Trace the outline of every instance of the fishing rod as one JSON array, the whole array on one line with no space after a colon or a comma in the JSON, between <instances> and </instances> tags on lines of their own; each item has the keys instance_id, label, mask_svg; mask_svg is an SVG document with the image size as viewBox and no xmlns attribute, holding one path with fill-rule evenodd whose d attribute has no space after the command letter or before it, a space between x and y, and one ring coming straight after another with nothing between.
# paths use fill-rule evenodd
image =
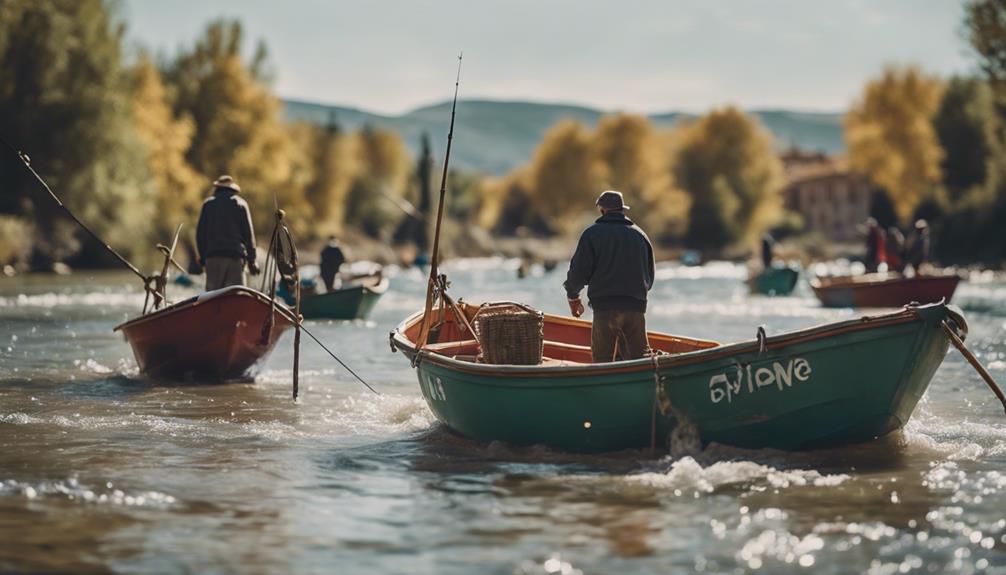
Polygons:
<instances>
[{"instance_id":1,"label":"fishing rod","mask_svg":"<svg viewBox=\"0 0 1006 575\"><path fill-rule=\"evenodd\" d=\"M41 185L49 195L64 212L79 226L93 238L127 268L144 281L145 285L151 281L151 277L146 276L135 266L103 240L74 214L60 199L32 166L30 158L27 154L18 149L2 138L0 138L0 142L16 154L20 161Z\"/></svg>"},{"instance_id":2,"label":"fishing rod","mask_svg":"<svg viewBox=\"0 0 1006 575\"><path fill-rule=\"evenodd\" d=\"M425 303L422 327L418 341L421 347L425 345L430 332L430 315L432 311L434 293L437 289L438 283L442 283L438 276L439 250L443 213L445 201L449 162L455 122L456 108L458 94L463 53L459 53L455 89L451 112L451 116L440 189L434 240L431 258L430 272Z\"/></svg>"},{"instance_id":3,"label":"fishing rod","mask_svg":"<svg viewBox=\"0 0 1006 575\"><path fill-rule=\"evenodd\" d=\"M281 264L292 269L295 286L294 324L295 328L293 382L293 400L297 399L299 394L300 331L304 332L349 373L370 391L377 395L382 395L342 360L304 325L300 312L301 297L298 264L298 253L291 233L284 222L285 212L279 208L278 199L274 194L274 203L276 207L276 222L270 242L266 264L263 269L263 293L269 294L273 311L263 328L263 338L269 337L267 333L271 332L275 306L277 302L276 285L276 275L279 274L282 282ZM272 283L269 293L265 289L265 283L271 279ZM286 251L289 251L289 262L286 258ZM288 249L284 251L284 240ZM284 261L280 262L281 257Z\"/></svg>"}]
</instances>

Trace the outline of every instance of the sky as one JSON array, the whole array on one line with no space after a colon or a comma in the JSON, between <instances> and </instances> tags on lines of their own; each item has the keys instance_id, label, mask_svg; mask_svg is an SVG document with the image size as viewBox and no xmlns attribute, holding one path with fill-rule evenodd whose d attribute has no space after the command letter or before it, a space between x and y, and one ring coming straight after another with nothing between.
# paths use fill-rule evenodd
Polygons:
<instances>
[{"instance_id":1,"label":"sky","mask_svg":"<svg viewBox=\"0 0 1006 575\"><path fill-rule=\"evenodd\" d=\"M126 0L122 8L132 43L168 55L193 42L208 22L218 17L237 18L244 24L247 38L265 40L275 74L274 90L282 97L357 107L378 113L397 114L451 97L457 53L464 51L461 98L563 102L631 112L700 111L729 103L752 109L846 110L867 82L889 64L915 64L940 75L974 72L975 64L962 33L962 0L621 0L617 1L523 0Z\"/></svg>"}]
</instances>

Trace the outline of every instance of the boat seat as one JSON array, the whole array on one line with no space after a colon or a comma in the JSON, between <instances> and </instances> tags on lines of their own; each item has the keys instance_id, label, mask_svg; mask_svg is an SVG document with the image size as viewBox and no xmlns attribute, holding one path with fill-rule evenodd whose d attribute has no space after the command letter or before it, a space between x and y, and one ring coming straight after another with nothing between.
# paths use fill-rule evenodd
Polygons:
<instances>
[{"instance_id":1,"label":"boat seat","mask_svg":"<svg viewBox=\"0 0 1006 575\"><path fill-rule=\"evenodd\" d=\"M478 342L472 338L471 340L451 341L428 344L423 349L443 355L466 355L477 354L478 350Z\"/></svg>"},{"instance_id":2,"label":"boat seat","mask_svg":"<svg viewBox=\"0 0 1006 575\"><path fill-rule=\"evenodd\" d=\"M544 355L558 360L571 361L579 363L590 363L592 360L592 354L590 346L581 345L549 340L544 341Z\"/></svg>"}]
</instances>

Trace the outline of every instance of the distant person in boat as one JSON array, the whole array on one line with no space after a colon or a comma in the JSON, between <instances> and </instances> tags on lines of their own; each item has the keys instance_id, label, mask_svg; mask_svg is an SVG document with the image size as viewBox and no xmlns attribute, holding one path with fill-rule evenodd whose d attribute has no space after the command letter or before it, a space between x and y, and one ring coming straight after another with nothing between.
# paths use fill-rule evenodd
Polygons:
<instances>
[{"instance_id":1,"label":"distant person in boat","mask_svg":"<svg viewBox=\"0 0 1006 575\"><path fill-rule=\"evenodd\" d=\"M335 235L331 235L328 242L321 252L320 257L320 273L327 292L331 292L341 286L341 282L337 284L339 270L346 260L345 255Z\"/></svg>"},{"instance_id":2,"label":"distant person in boat","mask_svg":"<svg viewBox=\"0 0 1006 575\"><path fill-rule=\"evenodd\" d=\"M240 187L231 176L223 175L213 182L214 194L203 203L197 226L196 240L199 262L206 272L206 290L211 291L229 286L245 284L245 267L254 276L260 272L256 259L255 235L249 208L246 202L240 195Z\"/></svg>"},{"instance_id":3,"label":"distant person in boat","mask_svg":"<svg viewBox=\"0 0 1006 575\"><path fill-rule=\"evenodd\" d=\"M648 292L654 283L655 269L653 248L647 235L624 214L630 207L624 204L622 194L616 191L604 191L595 202L601 216L582 233L571 261L564 285L572 315L578 318L586 311L579 295L584 286L588 286L587 296L594 313L591 336L593 362L611 362L615 357L616 343L620 360L643 358L649 351L646 332L645 317Z\"/></svg>"},{"instance_id":4,"label":"distant person in boat","mask_svg":"<svg viewBox=\"0 0 1006 575\"><path fill-rule=\"evenodd\" d=\"M867 273L874 273L879 271L883 263L886 267L886 235L883 228L878 225L877 221L873 218L868 218L866 226L867 230L866 247L866 254L864 260Z\"/></svg>"},{"instance_id":5,"label":"distant person in boat","mask_svg":"<svg viewBox=\"0 0 1006 575\"><path fill-rule=\"evenodd\" d=\"M769 233L767 232L763 234L761 241L761 257L764 270L765 269L770 269L774 260L775 242L774 237Z\"/></svg>"},{"instance_id":6,"label":"distant person in boat","mask_svg":"<svg viewBox=\"0 0 1006 575\"><path fill-rule=\"evenodd\" d=\"M909 237L906 243L905 250L905 264L912 266L913 270L918 273L922 265L928 261L930 249L930 232L927 220L920 219L915 222L914 228Z\"/></svg>"},{"instance_id":7,"label":"distant person in boat","mask_svg":"<svg viewBox=\"0 0 1006 575\"><path fill-rule=\"evenodd\" d=\"M886 257L889 271L902 272L905 267L904 255L905 245L905 237L897 226L891 226L887 229L886 236Z\"/></svg>"}]
</instances>

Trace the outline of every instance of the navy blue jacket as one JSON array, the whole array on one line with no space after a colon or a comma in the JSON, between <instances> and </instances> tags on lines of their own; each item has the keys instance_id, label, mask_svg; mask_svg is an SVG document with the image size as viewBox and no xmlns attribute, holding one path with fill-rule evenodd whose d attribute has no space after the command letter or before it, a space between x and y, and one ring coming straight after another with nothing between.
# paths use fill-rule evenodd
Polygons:
<instances>
[{"instance_id":1,"label":"navy blue jacket","mask_svg":"<svg viewBox=\"0 0 1006 575\"><path fill-rule=\"evenodd\" d=\"M647 295L653 284L655 272L654 253L649 239L643 231L621 212L613 211L600 217L582 233L571 261L564 286L569 299L576 299L585 285L589 286L587 294L591 307L596 310L646 311Z\"/></svg>"},{"instance_id":2,"label":"navy blue jacket","mask_svg":"<svg viewBox=\"0 0 1006 575\"><path fill-rule=\"evenodd\" d=\"M203 263L209 257L219 256L237 258L249 261L255 261L255 237L249 208L244 199L231 190L224 188L217 188L213 196L207 199L203 204L196 230L196 243L200 259Z\"/></svg>"}]
</instances>

